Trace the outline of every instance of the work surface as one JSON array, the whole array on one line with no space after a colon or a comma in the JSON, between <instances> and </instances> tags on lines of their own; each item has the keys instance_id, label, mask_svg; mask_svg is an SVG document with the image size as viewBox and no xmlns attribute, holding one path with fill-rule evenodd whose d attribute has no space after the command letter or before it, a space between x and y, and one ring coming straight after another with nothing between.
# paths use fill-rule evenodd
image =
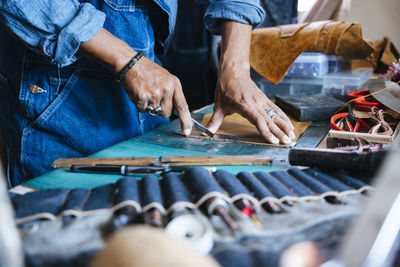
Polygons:
<instances>
[{"instance_id":1,"label":"work surface","mask_svg":"<svg viewBox=\"0 0 400 267\"><path fill-rule=\"evenodd\" d=\"M145 156L186 155L266 155L272 158L273 162L271 166L218 166L217 169L224 169L234 173L242 171L265 171L265 172L283 169L289 167L288 158L289 148L273 147L225 141L219 141L191 138L186 138L175 133L180 126L178 119L171 122L143 135L117 144L92 155L92 157L122 157ZM120 179L121 175L101 174L73 173L65 169L58 169L45 174L29 181L24 185L26 186L38 189L58 188L62 187L69 188L77 188L81 187L90 189L101 185L114 182ZM303 134L298 140L296 146L299 147L315 147L319 144L330 128L329 124L325 123L313 123ZM198 111L193 113L194 117L200 119L205 114L212 113L212 106L208 106Z\"/></svg>"}]
</instances>

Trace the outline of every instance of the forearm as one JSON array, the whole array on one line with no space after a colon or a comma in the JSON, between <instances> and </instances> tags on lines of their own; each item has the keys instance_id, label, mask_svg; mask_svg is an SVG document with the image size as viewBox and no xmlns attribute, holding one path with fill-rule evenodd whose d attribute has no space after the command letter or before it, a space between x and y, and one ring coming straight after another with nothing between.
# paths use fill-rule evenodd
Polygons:
<instances>
[{"instance_id":1,"label":"forearm","mask_svg":"<svg viewBox=\"0 0 400 267\"><path fill-rule=\"evenodd\" d=\"M101 29L93 38L86 42L81 44L78 51L78 55L89 59L97 62L107 67L115 74L119 73L122 69L132 58L136 53L130 46L110 33L106 29Z\"/></svg>"},{"instance_id":2,"label":"forearm","mask_svg":"<svg viewBox=\"0 0 400 267\"><path fill-rule=\"evenodd\" d=\"M249 73L250 69L250 65L249 61L251 36L252 26L232 21L224 21L222 25L222 34L221 51L221 55L219 69L220 73L226 70L232 70Z\"/></svg>"}]
</instances>

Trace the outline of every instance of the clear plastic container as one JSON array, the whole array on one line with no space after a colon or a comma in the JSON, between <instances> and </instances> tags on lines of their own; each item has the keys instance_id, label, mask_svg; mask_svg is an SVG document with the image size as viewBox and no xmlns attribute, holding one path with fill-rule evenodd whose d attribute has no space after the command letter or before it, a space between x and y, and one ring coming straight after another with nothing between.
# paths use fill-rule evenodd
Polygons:
<instances>
[{"instance_id":1,"label":"clear plastic container","mask_svg":"<svg viewBox=\"0 0 400 267\"><path fill-rule=\"evenodd\" d=\"M287 76L279 83L275 85L264 78L252 70L251 75L252 79L257 85L268 97L273 99L277 95L287 95L310 94L314 94L323 93L337 98L346 101L348 92L362 90L365 83L369 80L372 75L372 69L358 68L359 69L347 70L334 73L330 73L316 77L298 76Z\"/></svg>"},{"instance_id":2,"label":"clear plastic container","mask_svg":"<svg viewBox=\"0 0 400 267\"><path fill-rule=\"evenodd\" d=\"M345 101L347 100L347 96L349 92L358 91L363 90L367 81L372 77L373 71L371 68L358 68L356 69L348 70L331 73L322 76L323 83L322 84L322 93L332 96Z\"/></svg>"},{"instance_id":3,"label":"clear plastic container","mask_svg":"<svg viewBox=\"0 0 400 267\"><path fill-rule=\"evenodd\" d=\"M328 70L329 69L328 73L338 72L344 70L348 69L347 70L351 69L351 64L352 60L344 57L343 56L329 55L328 56L329 66Z\"/></svg>"},{"instance_id":4,"label":"clear plastic container","mask_svg":"<svg viewBox=\"0 0 400 267\"><path fill-rule=\"evenodd\" d=\"M304 52L297 58L291 66L285 76L299 76L316 77L328 73L329 69L329 58L327 55L320 53L312 53Z\"/></svg>"},{"instance_id":5,"label":"clear plastic container","mask_svg":"<svg viewBox=\"0 0 400 267\"><path fill-rule=\"evenodd\" d=\"M251 75L252 79L257 85L269 98L274 99L276 95L285 95L308 94L316 94L321 93L322 85L322 78L318 77L286 76L282 81L277 84L273 84L261 76L252 69Z\"/></svg>"}]
</instances>

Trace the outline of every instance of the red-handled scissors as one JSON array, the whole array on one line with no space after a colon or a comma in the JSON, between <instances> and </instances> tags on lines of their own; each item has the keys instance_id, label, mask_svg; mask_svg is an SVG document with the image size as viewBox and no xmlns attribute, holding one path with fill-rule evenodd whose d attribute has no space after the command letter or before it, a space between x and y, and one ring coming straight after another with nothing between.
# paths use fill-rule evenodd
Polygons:
<instances>
[{"instance_id":1,"label":"red-handled scissors","mask_svg":"<svg viewBox=\"0 0 400 267\"><path fill-rule=\"evenodd\" d=\"M342 128L337 125L337 121L340 119L344 119L345 121L345 125L348 131L353 132L358 132L360 128L360 126L362 126L368 131L372 128L363 120L355 115L352 111L351 104L349 107L349 112L339 113L332 116L330 121L331 127L335 130L342 131L346 131ZM351 124L355 122L354 126Z\"/></svg>"},{"instance_id":2,"label":"red-handled scissors","mask_svg":"<svg viewBox=\"0 0 400 267\"><path fill-rule=\"evenodd\" d=\"M363 97L369 94L369 91L367 90L362 90L364 91L360 91L352 92L348 93L348 96L349 100L356 99L354 102L355 106L356 109L362 111L370 111L371 108L375 106L378 107L382 106L381 105L379 102L374 99L371 101L367 101L367 98L369 97Z\"/></svg>"}]
</instances>

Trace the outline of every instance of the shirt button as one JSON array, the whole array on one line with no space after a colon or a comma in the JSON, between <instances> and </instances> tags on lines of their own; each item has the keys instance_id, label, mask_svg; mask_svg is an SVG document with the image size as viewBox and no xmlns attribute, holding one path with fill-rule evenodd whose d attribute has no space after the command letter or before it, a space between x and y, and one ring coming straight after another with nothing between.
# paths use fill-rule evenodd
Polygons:
<instances>
[{"instance_id":1,"label":"shirt button","mask_svg":"<svg viewBox=\"0 0 400 267\"><path fill-rule=\"evenodd\" d=\"M40 93L44 93L48 91L36 85L32 85L29 87L29 91L33 94Z\"/></svg>"}]
</instances>

